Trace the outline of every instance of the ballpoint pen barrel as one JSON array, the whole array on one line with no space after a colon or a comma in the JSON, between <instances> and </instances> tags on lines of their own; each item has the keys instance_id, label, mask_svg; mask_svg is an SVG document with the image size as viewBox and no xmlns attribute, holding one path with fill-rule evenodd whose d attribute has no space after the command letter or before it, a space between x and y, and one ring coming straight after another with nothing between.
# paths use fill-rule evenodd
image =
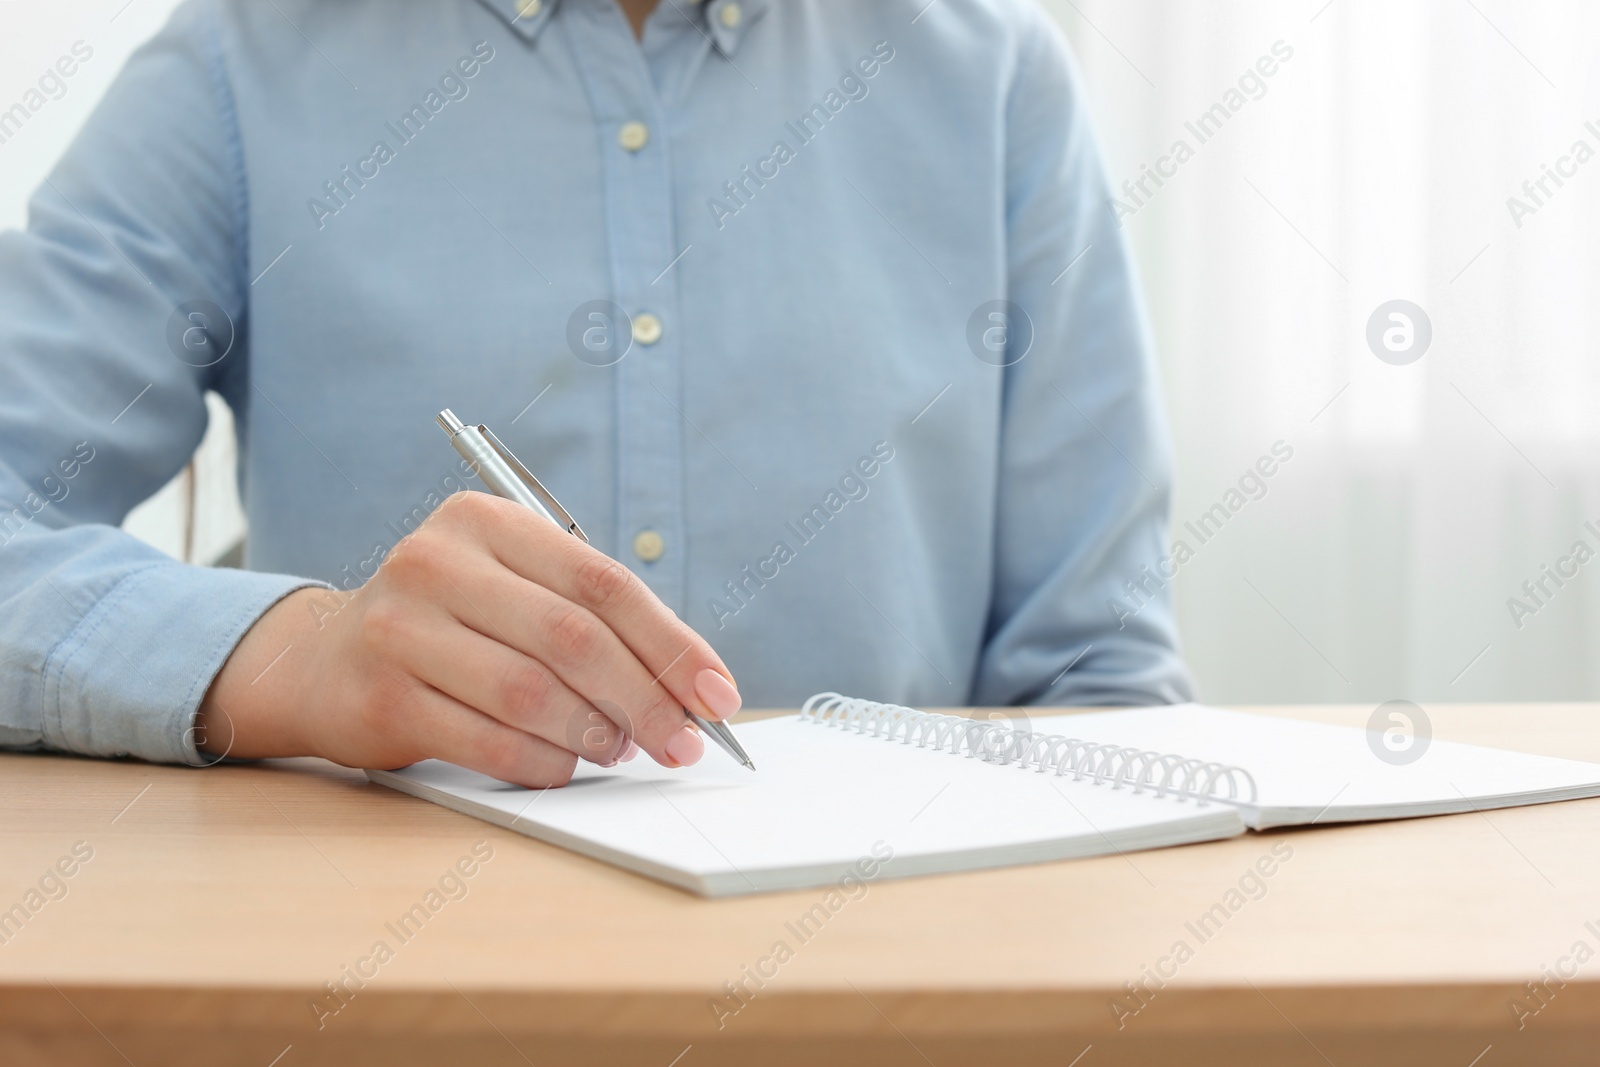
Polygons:
<instances>
[{"instance_id":1,"label":"ballpoint pen barrel","mask_svg":"<svg viewBox=\"0 0 1600 1067\"><path fill-rule=\"evenodd\" d=\"M494 494L527 506L551 522L561 525L532 491L512 472L475 427L465 426L450 433L451 444L461 456L473 465L474 472Z\"/></svg>"}]
</instances>

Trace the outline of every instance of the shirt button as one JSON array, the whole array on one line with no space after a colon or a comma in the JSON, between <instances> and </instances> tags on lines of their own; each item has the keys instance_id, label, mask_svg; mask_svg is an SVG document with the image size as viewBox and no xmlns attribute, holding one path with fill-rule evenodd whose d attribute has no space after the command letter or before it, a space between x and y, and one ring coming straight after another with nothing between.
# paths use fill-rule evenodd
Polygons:
<instances>
[{"instance_id":1,"label":"shirt button","mask_svg":"<svg viewBox=\"0 0 1600 1067\"><path fill-rule=\"evenodd\" d=\"M632 318L632 336L635 341L643 345L652 345L660 339L662 332L662 325L660 321L655 315L648 313L642 313Z\"/></svg>"},{"instance_id":2,"label":"shirt button","mask_svg":"<svg viewBox=\"0 0 1600 1067\"><path fill-rule=\"evenodd\" d=\"M647 144L650 135L648 127L643 122L631 121L623 125L619 131L618 140L621 147L630 152L637 152Z\"/></svg>"},{"instance_id":3,"label":"shirt button","mask_svg":"<svg viewBox=\"0 0 1600 1067\"><path fill-rule=\"evenodd\" d=\"M542 0L519 0L518 5L519 17L524 18L531 18L536 16L542 8Z\"/></svg>"},{"instance_id":4,"label":"shirt button","mask_svg":"<svg viewBox=\"0 0 1600 1067\"><path fill-rule=\"evenodd\" d=\"M718 17L725 27L732 29L738 26L742 18L742 11L738 3L729 2L722 7Z\"/></svg>"},{"instance_id":5,"label":"shirt button","mask_svg":"<svg viewBox=\"0 0 1600 1067\"><path fill-rule=\"evenodd\" d=\"M664 541L661 535L653 530L647 529L638 532L633 540L633 549L636 556L643 562L652 563L660 559L664 553Z\"/></svg>"}]
</instances>

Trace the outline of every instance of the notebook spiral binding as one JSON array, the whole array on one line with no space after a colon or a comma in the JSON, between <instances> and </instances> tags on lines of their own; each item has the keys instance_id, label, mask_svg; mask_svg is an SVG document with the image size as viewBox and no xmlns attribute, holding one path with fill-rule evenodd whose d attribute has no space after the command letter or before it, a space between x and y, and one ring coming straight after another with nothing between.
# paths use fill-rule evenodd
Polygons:
<instances>
[{"instance_id":1,"label":"notebook spiral binding","mask_svg":"<svg viewBox=\"0 0 1600 1067\"><path fill-rule=\"evenodd\" d=\"M810 697L802 707L801 720L892 740L899 738L902 744L930 747L996 764L1036 770L1118 788L1129 785L1135 794L1151 790L1157 798L1171 796L1203 806L1213 799L1255 803L1257 794L1254 778L1242 767L1084 740L1057 734L1045 735L1008 727L996 722L928 712L825 692ZM1248 797L1240 797L1241 787L1248 787Z\"/></svg>"}]
</instances>

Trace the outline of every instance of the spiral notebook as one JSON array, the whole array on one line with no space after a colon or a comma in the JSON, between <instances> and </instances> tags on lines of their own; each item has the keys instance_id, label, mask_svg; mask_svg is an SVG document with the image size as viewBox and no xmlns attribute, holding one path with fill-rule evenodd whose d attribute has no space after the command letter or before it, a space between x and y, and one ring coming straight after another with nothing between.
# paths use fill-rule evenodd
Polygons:
<instances>
[{"instance_id":1,"label":"spiral notebook","mask_svg":"<svg viewBox=\"0 0 1600 1067\"><path fill-rule=\"evenodd\" d=\"M1228 838L1251 828L1429 815L1600 795L1600 765L1436 741L1410 765L1379 758L1366 731L1188 705L1075 714L1006 723L925 712L827 693L809 699L800 715L740 724L737 735L760 769L755 775L712 752L695 768L668 771L643 758L608 769L583 763L566 788L528 791L437 760L394 771L367 771L373 781L703 895L715 897L1071 859Z\"/></svg>"}]
</instances>

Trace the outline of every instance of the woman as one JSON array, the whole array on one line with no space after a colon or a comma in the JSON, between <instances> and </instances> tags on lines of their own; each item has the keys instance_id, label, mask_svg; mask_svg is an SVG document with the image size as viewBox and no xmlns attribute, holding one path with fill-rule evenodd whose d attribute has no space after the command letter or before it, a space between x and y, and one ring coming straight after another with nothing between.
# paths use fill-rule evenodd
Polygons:
<instances>
[{"instance_id":1,"label":"woman","mask_svg":"<svg viewBox=\"0 0 1600 1067\"><path fill-rule=\"evenodd\" d=\"M721 720L748 702L782 707L822 688L929 704L1154 703L1189 697L1165 592L1146 566L1163 555L1169 467L1139 299L1062 37L1029 0L667 0L191 0L128 67L33 203L29 230L0 237L0 523L6 530L0 586L0 744L195 763L299 753L381 768L438 756L526 786L564 784L580 757L606 764L641 750L669 768L696 762L704 745L682 710ZM116 529L126 512L184 465L204 430L206 390L222 394L239 418L250 571L196 568L169 560ZM512 504L474 492L431 419L442 406L496 428L588 530L593 549ZM1130 586L1149 599L1136 614L1119 607Z\"/></svg>"}]
</instances>

